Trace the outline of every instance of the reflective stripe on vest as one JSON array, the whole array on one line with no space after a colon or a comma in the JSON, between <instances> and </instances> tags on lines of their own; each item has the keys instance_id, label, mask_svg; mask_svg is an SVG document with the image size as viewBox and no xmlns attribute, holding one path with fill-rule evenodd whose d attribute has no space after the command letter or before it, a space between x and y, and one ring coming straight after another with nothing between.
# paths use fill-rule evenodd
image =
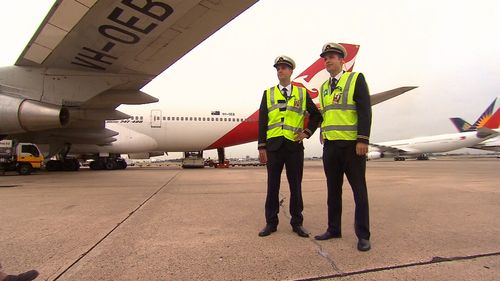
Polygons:
<instances>
[{"instance_id":1,"label":"reflective stripe on vest","mask_svg":"<svg viewBox=\"0 0 500 281\"><path fill-rule=\"evenodd\" d=\"M306 89L298 86L292 86L292 89L290 99L287 101L278 87L272 87L266 91L266 95L268 112L268 120L267 139L283 136L288 139L294 141L295 135L303 130L306 111ZM277 101L284 101L280 103Z\"/></svg>"},{"instance_id":2,"label":"reflective stripe on vest","mask_svg":"<svg viewBox=\"0 0 500 281\"><path fill-rule=\"evenodd\" d=\"M323 117L323 121L321 125L323 138L329 140L357 140L357 121L358 121L355 101L353 99L355 88L355 84L359 73L351 72L345 72L339 80L333 92L330 90L329 79L322 84L320 91L320 107Z\"/></svg>"}]
</instances>

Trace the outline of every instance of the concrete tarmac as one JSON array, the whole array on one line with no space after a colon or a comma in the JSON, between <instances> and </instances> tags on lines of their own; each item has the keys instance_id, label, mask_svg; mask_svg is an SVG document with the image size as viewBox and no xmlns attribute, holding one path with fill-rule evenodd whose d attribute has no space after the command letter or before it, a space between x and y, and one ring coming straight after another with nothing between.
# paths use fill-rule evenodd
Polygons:
<instances>
[{"instance_id":1,"label":"concrete tarmac","mask_svg":"<svg viewBox=\"0 0 500 281\"><path fill-rule=\"evenodd\" d=\"M439 159L428 161L369 161L367 171L370 206L372 251L358 252L353 226L354 204L350 186L344 181L343 208L343 238L317 242L312 237L326 231L326 186L322 163L318 161L306 161L303 180L304 226L311 232L311 238L299 238L290 228L288 210L289 191L284 171L281 192L283 200L278 231L267 237L258 237L259 230L265 225L264 204L266 193L266 167L239 167L224 169L183 170L178 167L151 167L112 171L42 172L29 176L7 175L0 178L0 261L8 274L35 268L41 273L37 280L309 280L331 279L352 280L500 280L500 187L499 183L500 159L472 159L456 160Z\"/></svg>"}]
</instances>

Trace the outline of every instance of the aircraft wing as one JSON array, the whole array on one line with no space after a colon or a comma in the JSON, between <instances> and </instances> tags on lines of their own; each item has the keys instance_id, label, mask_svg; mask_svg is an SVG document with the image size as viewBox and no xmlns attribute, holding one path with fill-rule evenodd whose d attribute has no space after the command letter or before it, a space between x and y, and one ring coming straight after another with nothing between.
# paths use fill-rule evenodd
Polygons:
<instances>
[{"instance_id":1,"label":"aircraft wing","mask_svg":"<svg viewBox=\"0 0 500 281\"><path fill-rule=\"evenodd\" d=\"M377 151L383 153L398 154L396 155L403 154L410 154L413 152L409 150L405 150L395 147L382 145L371 143L369 145Z\"/></svg>"},{"instance_id":2,"label":"aircraft wing","mask_svg":"<svg viewBox=\"0 0 500 281\"><path fill-rule=\"evenodd\" d=\"M374 105L400 95L406 92L414 89L418 87L416 86L407 86L405 87L401 87L386 91L375 94L370 96L371 100L371 105Z\"/></svg>"},{"instance_id":3,"label":"aircraft wing","mask_svg":"<svg viewBox=\"0 0 500 281\"><path fill-rule=\"evenodd\" d=\"M115 132L105 131L105 120L125 119L131 116L115 110L120 104L142 104L155 102L159 100L139 90L145 85L211 35L256 2L258 0L191 0L179 1L157 0L57 0L54 5L20 56L15 64L25 77L20 77L12 89L21 88L27 89L20 95L19 104L24 99L37 101L43 107L58 107L69 113L59 114L59 118L69 115L70 122L63 126L41 126L35 130L23 130L27 127L24 123L4 132L13 135L17 138L47 143L74 143L105 144L114 141ZM11 116L16 116L21 113L12 112ZM38 118L29 116L31 121Z\"/></svg>"},{"instance_id":4,"label":"aircraft wing","mask_svg":"<svg viewBox=\"0 0 500 281\"><path fill-rule=\"evenodd\" d=\"M58 0L54 5L17 61L16 66L37 66L52 68L125 74L141 74L148 77L130 85L129 88L139 89L223 26L256 2L258 0L188 0L184 1L148 0Z\"/></svg>"},{"instance_id":5,"label":"aircraft wing","mask_svg":"<svg viewBox=\"0 0 500 281\"><path fill-rule=\"evenodd\" d=\"M500 144L493 145L485 144L480 144L482 143L478 144L477 145L468 147L469 148L483 150L489 151L500 152Z\"/></svg>"}]
</instances>

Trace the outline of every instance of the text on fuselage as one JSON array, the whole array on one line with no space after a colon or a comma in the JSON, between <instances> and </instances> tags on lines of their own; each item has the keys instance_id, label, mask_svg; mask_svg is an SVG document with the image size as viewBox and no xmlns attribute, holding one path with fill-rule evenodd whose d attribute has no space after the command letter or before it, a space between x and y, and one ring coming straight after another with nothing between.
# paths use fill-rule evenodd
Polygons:
<instances>
[{"instance_id":1,"label":"text on fuselage","mask_svg":"<svg viewBox=\"0 0 500 281\"><path fill-rule=\"evenodd\" d=\"M120 44L127 45L133 45L138 43L145 36L158 27L158 24L162 22L170 16L174 11L172 7L166 3L149 0L122 0L120 6L115 7L107 17L106 23L99 26L96 31L108 40L100 49L96 49L84 46L71 63L80 66L97 70L104 70L118 60L118 56L113 56L113 50L115 46ZM124 13L125 9L129 12L133 12L138 16L133 16L127 17Z\"/></svg>"}]
</instances>

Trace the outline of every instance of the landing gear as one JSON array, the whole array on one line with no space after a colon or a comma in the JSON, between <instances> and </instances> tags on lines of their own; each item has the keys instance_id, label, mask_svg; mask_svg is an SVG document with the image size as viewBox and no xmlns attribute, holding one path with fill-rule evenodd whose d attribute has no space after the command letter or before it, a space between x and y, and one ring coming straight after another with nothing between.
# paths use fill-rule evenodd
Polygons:
<instances>
[{"instance_id":1,"label":"landing gear","mask_svg":"<svg viewBox=\"0 0 500 281\"><path fill-rule=\"evenodd\" d=\"M62 148L58 154L57 155L57 160L49 160L45 165L45 169L48 171L78 171L81 165L80 164L78 160L73 158L67 158L67 155L71 147L71 144L64 144Z\"/></svg>"},{"instance_id":2,"label":"landing gear","mask_svg":"<svg viewBox=\"0 0 500 281\"><path fill-rule=\"evenodd\" d=\"M416 159L419 160L429 160L429 159L428 155L424 154L419 155Z\"/></svg>"},{"instance_id":3,"label":"landing gear","mask_svg":"<svg viewBox=\"0 0 500 281\"><path fill-rule=\"evenodd\" d=\"M45 165L47 171L78 171L80 167L80 164L78 160L70 158L71 159L53 160L49 160Z\"/></svg>"},{"instance_id":4,"label":"landing gear","mask_svg":"<svg viewBox=\"0 0 500 281\"><path fill-rule=\"evenodd\" d=\"M404 161L407 159L405 157L401 156L395 156L394 159L396 161Z\"/></svg>"},{"instance_id":5,"label":"landing gear","mask_svg":"<svg viewBox=\"0 0 500 281\"><path fill-rule=\"evenodd\" d=\"M225 157L225 149L223 148L217 148L218 156L218 163L214 166L217 168L228 168L229 166L229 160L226 160Z\"/></svg>"},{"instance_id":6,"label":"landing gear","mask_svg":"<svg viewBox=\"0 0 500 281\"><path fill-rule=\"evenodd\" d=\"M122 158L118 157L99 157L99 158L93 161L89 164L90 169L95 170L111 170L122 169L126 169L127 165L126 161Z\"/></svg>"}]
</instances>

